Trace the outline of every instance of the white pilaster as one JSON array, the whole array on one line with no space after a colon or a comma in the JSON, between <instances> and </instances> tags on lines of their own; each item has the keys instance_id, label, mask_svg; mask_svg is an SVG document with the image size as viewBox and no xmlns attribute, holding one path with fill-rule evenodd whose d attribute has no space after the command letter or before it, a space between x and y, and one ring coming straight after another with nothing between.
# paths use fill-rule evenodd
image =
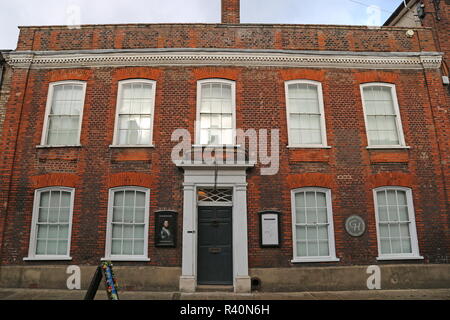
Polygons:
<instances>
[{"instance_id":1,"label":"white pilaster","mask_svg":"<svg viewBox=\"0 0 450 320\"><path fill-rule=\"evenodd\" d=\"M192 184L184 184L183 225L182 259L182 275L180 279L180 291L185 292L195 292L196 288L196 245L197 236L196 235L196 205L195 186Z\"/></svg>"}]
</instances>

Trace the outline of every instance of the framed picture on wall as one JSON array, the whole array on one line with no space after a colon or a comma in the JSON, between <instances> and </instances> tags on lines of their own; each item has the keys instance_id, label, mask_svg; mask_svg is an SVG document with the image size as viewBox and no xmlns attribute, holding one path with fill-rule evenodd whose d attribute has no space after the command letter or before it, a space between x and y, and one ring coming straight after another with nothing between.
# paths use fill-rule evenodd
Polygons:
<instances>
[{"instance_id":1,"label":"framed picture on wall","mask_svg":"<svg viewBox=\"0 0 450 320\"><path fill-rule=\"evenodd\" d=\"M155 213L155 247L176 247L177 222L177 213L173 211L159 211Z\"/></svg>"}]
</instances>

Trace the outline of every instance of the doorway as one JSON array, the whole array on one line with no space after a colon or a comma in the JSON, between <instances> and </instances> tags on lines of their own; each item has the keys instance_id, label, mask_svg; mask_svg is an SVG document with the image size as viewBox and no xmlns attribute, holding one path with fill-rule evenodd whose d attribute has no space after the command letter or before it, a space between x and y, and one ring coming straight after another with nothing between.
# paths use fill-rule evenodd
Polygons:
<instances>
[{"instance_id":1,"label":"doorway","mask_svg":"<svg viewBox=\"0 0 450 320\"><path fill-rule=\"evenodd\" d=\"M232 222L232 207L227 207L211 206L213 207L200 206L198 209L198 261L197 266L198 280L198 284L203 285L233 285L233 255L232 232L233 227Z\"/></svg>"}]
</instances>

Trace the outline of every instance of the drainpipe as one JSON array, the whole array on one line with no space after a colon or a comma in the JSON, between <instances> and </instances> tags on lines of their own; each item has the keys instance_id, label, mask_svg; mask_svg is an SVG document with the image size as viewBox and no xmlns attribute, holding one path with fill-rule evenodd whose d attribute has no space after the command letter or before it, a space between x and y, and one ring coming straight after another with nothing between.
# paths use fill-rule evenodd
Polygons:
<instances>
[{"instance_id":1,"label":"drainpipe","mask_svg":"<svg viewBox=\"0 0 450 320\"><path fill-rule=\"evenodd\" d=\"M6 63L1 52L0 53L0 90L1 92L3 81L3 76L4 72L5 64Z\"/></svg>"}]
</instances>

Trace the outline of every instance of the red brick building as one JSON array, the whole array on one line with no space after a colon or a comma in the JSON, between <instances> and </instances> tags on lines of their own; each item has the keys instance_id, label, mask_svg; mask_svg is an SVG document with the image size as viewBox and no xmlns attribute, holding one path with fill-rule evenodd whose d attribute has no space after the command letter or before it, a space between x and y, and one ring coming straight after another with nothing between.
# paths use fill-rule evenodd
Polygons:
<instances>
[{"instance_id":1,"label":"red brick building","mask_svg":"<svg viewBox=\"0 0 450 320\"><path fill-rule=\"evenodd\" d=\"M0 223L1 265L0 286L65 288L66 266L81 265L84 287L100 259L113 260L122 285L129 289L194 291L200 285L219 284L232 286L237 293L250 291L252 277L266 290L313 290L366 289L367 265L377 265L381 267L383 289L449 286L449 128L447 88L443 83L442 47L438 46L432 27L393 27L373 28L356 26L239 24L239 0L224 0L222 24L168 24L86 25L77 30L59 26L21 27L17 49L5 55L8 65L13 68L10 93L6 108L0 159ZM247 158L223 163L191 160L208 146L220 151L220 145L230 145L234 155L245 153ZM241 144L232 137L236 129L257 133L258 157L255 162L250 151L255 144ZM192 138L183 161L173 161L173 152L179 141L178 129L185 129ZM269 153L274 150L272 162L264 162L264 139L269 140ZM264 170L275 166L276 170L268 174Z\"/></svg>"}]
</instances>

